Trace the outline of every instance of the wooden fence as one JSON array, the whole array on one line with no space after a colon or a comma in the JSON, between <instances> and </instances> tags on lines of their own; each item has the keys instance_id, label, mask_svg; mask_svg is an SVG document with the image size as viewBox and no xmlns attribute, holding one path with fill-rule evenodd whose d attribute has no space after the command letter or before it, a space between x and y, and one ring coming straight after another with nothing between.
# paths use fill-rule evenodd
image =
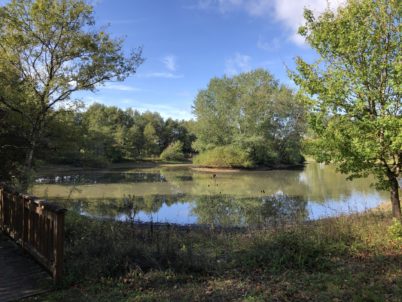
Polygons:
<instances>
[{"instance_id":1,"label":"wooden fence","mask_svg":"<svg viewBox=\"0 0 402 302\"><path fill-rule=\"evenodd\" d=\"M0 228L18 243L49 271L53 276L55 282L59 282L62 276L63 264L64 242L64 218L66 210L58 206L49 203L43 200L38 200L34 197L17 193L0 184Z\"/></svg>"}]
</instances>

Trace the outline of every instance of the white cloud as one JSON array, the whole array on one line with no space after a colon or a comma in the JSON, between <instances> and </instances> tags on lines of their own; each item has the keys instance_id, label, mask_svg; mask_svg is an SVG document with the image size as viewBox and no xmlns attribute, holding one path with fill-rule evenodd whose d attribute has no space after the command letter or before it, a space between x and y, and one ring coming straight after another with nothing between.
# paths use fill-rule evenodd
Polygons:
<instances>
[{"instance_id":1,"label":"white cloud","mask_svg":"<svg viewBox=\"0 0 402 302\"><path fill-rule=\"evenodd\" d=\"M136 75L139 77L146 78L161 78L174 79L183 78L183 75L173 74L175 73L169 72L151 72L147 73L141 74Z\"/></svg>"},{"instance_id":2,"label":"white cloud","mask_svg":"<svg viewBox=\"0 0 402 302\"><path fill-rule=\"evenodd\" d=\"M172 72L176 71L177 67L177 58L175 56L171 55L167 55L161 60L164 65L165 65L166 69L167 69Z\"/></svg>"},{"instance_id":3,"label":"white cloud","mask_svg":"<svg viewBox=\"0 0 402 302\"><path fill-rule=\"evenodd\" d=\"M126 85L121 84L109 83L108 83L103 86L99 87L99 89L111 90L124 91L140 91L141 89L134 87Z\"/></svg>"},{"instance_id":4,"label":"white cloud","mask_svg":"<svg viewBox=\"0 0 402 302\"><path fill-rule=\"evenodd\" d=\"M226 74L231 76L239 73L249 71L251 68L250 64L251 60L251 57L247 55L239 54L241 53L236 53L235 55L230 58L227 59L225 63L225 72Z\"/></svg>"},{"instance_id":5,"label":"white cloud","mask_svg":"<svg viewBox=\"0 0 402 302\"><path fill-rule=\"evenodd\" d=\"M264 40L262 36L259 36L257 43L257 47L260 49L267 51L274 51L279 49L280 47L280 42L279 38L274 38L271 40L270 41Z\"/></svg>"},{"instance_id":6,"label":"white cloud","mask_svg":"<svg viewBox=\"0 0 402 302\"><path fill-rule=\"evenodd\" d=\"M280 22L285 25L287 29L291 31L291 40L296 43L300 44L304 43L304 38L297 34L297 30L304 22L303 11L304 13L304 8L309 8L317 15L325 11L328 7L333 10L337 9L337 8L345 3L345 0L300 0L296 1L292 0L275 0L274 10L275 18Z\"/></svg>"},{"instance_id":7,"label":"white cloud","mask_svg":"<svg viewBox=\"0 0 402 302\"><path fill-rule=\"evenodd\" d=\"M303 16L304 8L310 8L317 15L323 12L328 7L333 10L346 3L347 0L198 0L197 8L202 9L215 9L222 13L228 13L234 11L243 11L251 16L258 17L273 17L276 21L280 22L289 33L289 39L298 44L304 44L303 38L298 35L297 32L298 28L303 24L304 20Z\"/></svg>"},{"instance_id":8,"label":"white cloud","mask_svg":"<svg viewBox=\"0 0 402 302\"><path fill-rule=\"evenodd\" d=\"M150 72L137 74L138 77L143 78L156 78L175 79L182 78L185 76L176 73L177 67L177 57L173 55L167 55L160 60L164 65L166 69L166 71L164 71Z\"/></svg>"}]
</instances>

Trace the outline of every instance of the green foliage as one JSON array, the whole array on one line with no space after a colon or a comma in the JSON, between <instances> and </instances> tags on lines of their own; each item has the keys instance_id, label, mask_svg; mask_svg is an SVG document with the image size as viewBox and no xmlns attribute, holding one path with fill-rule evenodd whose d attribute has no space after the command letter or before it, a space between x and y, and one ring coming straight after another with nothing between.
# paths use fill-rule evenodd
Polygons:
<instances>
[{"instance_id":1,"label":"green foliage","mask_svg":"<svg viewBox=\"0 0 402 302\"><path fill-rule=\"evenodd\" d=\"M230 146L222 146L216 147L212 149L207 150L201 153L194 158L193 163L199 165L208 167L231 168L237 168L241 167L248 168L255 166L249 154L245 151L238 147L233 146L229 145Z\"/></svg>"},{"instance_id":2,"label":"green foliage","mask_svg":"<svg viewBox=\"0 0 402 302\"><path fill-rule=\"evenodd\" d=\"M26 124L20 119L18 114L4 109L0 106L0 159L1 157L0 166L0 180L10 180L15 177L20 178L22 171L22 164L25 158L24 153L26 145L26 140L23 134L26 133Z\"/></svg>"},{"instance_id":3,"label":"green foliage","mask_svg":"<svg viewBox=\"0 0 402 302\"><path fill-rule=\"evenodd\" d=\"M174 160L184 160L184 153L192 152L191 146L194 136L187 127L187 122L169 119L165 120L157 113L146 112L142 114L137 111L130 109L124 110L95 103L82 112L58 110L52 120L48 123L37 151L37 158L51 163L81 165L93 167L100 167L105 166L112 162L120 162L128 160L135 160L149 156L160 157L160 150L165 149L178 139L183 140L181 156Z\"/></svg>"},{"instance_id":4,"label":"green foliage","mask_svg":"<svg viewBox=\"0 0 402 302\"><path fill-rule=\"evenodd\" d=\"M157 131L152 123L149 123L145 126L144 131L145 147L145 151L146 155L150 156L154 155L159 154L160 149L159 146L159 138L157 134Z\"/></svg>"},{"instance_id":5,"label":"green foliage","mask_svg":"<svg viewBox=\"0 0 402 302\"><path fill-rule=\"evenodd\" d=\"M126 112L116 107L109 107L98 104L93 104L83 114L83 125L86 129L88 135L82 150L86 157L99 157L112 162L116 162L121 161L124 157L128 158L135 156L128 146L133 143L127 140L128 132L132 124L130 112Z\"/></svg>"},{"instance_id":6,"label":"green foliage","mask_svg":"<svg viewBox=\"0 0 402 302\"><path fill-rule=\"evenodd\" d=\"M392 238L401 244L402 244L402 225L401 221L397 219L393 219L392 225L388 228L389 233L391 237Z\"/></svg>"},{"instance_id":7,"label":"green foliage","mask_svg":"<svg viewBox=\"0 0 402 302\"><path fill-rule=\"evenodd\" d=\"M181 161L185 159L183 152L183 143L179 141L176 141L171 144L161 153L160 158L160 159L168 161Z\"/></svg>"},{"instance_id":8,"label":"green foliage","mask_svg":"<svg viewBox=\"0 0 402 302\"><path fill-rule=\"evenodd\" d=\"M121 80L136 72L137 68L143 61L141 49L136 50L127 56L123 50L123 39L113 39L106 31L95 28L92 6L81 0L13 0L0 7L0 39L1 43L0 62L0 110L17 115L13 117L13 122L23 124L19 137L23 138L22 142L17 144L12 140L6 142L10 149L17 149L24 154L24 162L18 159L18 165L24 166L24 174L29 175L35 158L35 152L43 146L44 136L57 113L56 108L76 108L80 105L72 99L72 94L77 91L94 90L98 85L111 80ZM4 163L8 170L15 164ZM18 176L14 171L12 176ZM7 160L17 160L12 158Z\"/></svg>"},{"instance_id":9,"label":"green foliage","mask_svg":"<svg viewBox=\"0 0 402 302\"><path fill-rule=\"evenodd\" d=\"M115 107L109 107L99 104L95 104L89 107L87 111L83 113L83 125L88 134L83 151L91 157L98 156L102 157L109 161L135 160L142 157L159 157L162 151L179 138L186 142L187 149L182 145L182 151L191 152L191 144L194 139L194 135L185 127L185 122L168 119L166 121L157 113L146 112L142 114L136 111L129 109L124 111Z\"/></svg>"},{"instance_id":10,"label":"green foliage","mask_svg":"<svg viewBox=\"0 0 402 302\"><path fill-rule=\"evenodd\" d=\"M194 120L186 121L179 121L168 118L165 122L160 139L164 149L173 142L178 141L183 142L183 153L188 154L195 152L192 148L192 144L195 139L195 137L193 128Z\"/></svg>"},{"instance_id":11,"label":"green foliage","mask_svg":"<svg viewBox=\"0 0 402 302\"><path fill-rule=\"evenodd\" d=\"M236 152L241 151L243 161L247 153L249 165L252 161L256 165L270 165L278 163L300 163L303 159L300 153L302 136L304 132L304 105L296 99L293 93L289 88L280 85L269 72L260 69L250 72L241 74L232 78L225 77L212 79L206 89L199 92L194 103L194 112L197 117L197 121L194 129L197 139L193 145L196 150L202 153L213 148L232 145Z\"/></svg>"},{"instance_id":12,"label":"green foliage","mask_svg":"<svg viewBox=\"0 0 402 302\"><path fill-rule=\"evenodd\" d=\"M334 162L342 173L348 173L350 178L375 174L377 178L376 186L380 189L391 189L394 215L401 218L397 179L402 168L402 126L401 112L402 73L401 8L399 0L351 0L336 12L327 11L316 19L310 10L305 11L306 25L298 30L321 57L317 62L310 64L297 57L297 71L290 74L300 87L300 95L310 98L311 108L309 121L314 134L310 137L307 150L321 162Z\"/></svg>"}]
</instances>

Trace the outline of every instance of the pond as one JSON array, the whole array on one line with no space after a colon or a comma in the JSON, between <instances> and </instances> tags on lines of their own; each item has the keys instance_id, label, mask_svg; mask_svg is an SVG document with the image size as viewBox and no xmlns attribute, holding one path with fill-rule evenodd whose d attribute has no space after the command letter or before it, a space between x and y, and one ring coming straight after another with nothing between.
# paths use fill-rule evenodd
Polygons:
<instances>
[{"instance_id":1,"label":"pond","mask_svg":"<svg viewBox=\"0 0 402 302\"><path fill-rule=\"evenodd\" d=\"M308 220L354 212L360 212L376 206L381 202L388 199L388 192L380 192L371 187L372 178L358 179L351 181L346 180L346 176L336 172L333 166L310 162L299 170L243 171L229 171L207 172L196 170L190 165L166 165L128 169L86 170L67 170L55 172L44 172L37 178L32 190L34 195L53 201L81 214L101 219L112 219L125 221L188 224L202 224L218 226L262 226L286 222L297 219Z\"/></svg>"}]
</instances>

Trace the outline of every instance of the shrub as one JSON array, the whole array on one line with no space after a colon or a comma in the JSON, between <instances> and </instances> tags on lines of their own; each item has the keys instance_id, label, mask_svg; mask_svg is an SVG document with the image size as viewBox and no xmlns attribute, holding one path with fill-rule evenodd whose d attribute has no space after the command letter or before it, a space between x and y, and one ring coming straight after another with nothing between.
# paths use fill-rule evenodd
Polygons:
<instances>
[{"instance_id":1,"label":"shrub","mask_svg":"<svg viewBox=\"0 0 402 302\"><path fill-rule=\"evenodd\" d=\"M255 166L253 162L250 158L249 154L245 151L233 146L222 146L211 149L203 152L194 158L194 164L208 167L231 168L247 168Z\"/></svg>"},{"instance_id":2,"label":"shrub","mask_svg":"<svg viewBox=\"0 0 402 302\"><path fill-rule=\"evenodd\" d=\"M402 224L399 220L394 218L393 221L392 225L391 225L388 230L390 235L392 239L400 243L402 243Z\"/></svg>"},{"instance_id":3,"label":"shrub","mask_svg":"<svg viewBox=\"0 0 402 302\"><path fill-rule=\"evenodd\" d=\"M185 159L183 152L183 143L179 141L176 141L171 144L161 153L160 158L160 159L164 160L173 161L180 161Z\"/></svg>"}]
</instances>

